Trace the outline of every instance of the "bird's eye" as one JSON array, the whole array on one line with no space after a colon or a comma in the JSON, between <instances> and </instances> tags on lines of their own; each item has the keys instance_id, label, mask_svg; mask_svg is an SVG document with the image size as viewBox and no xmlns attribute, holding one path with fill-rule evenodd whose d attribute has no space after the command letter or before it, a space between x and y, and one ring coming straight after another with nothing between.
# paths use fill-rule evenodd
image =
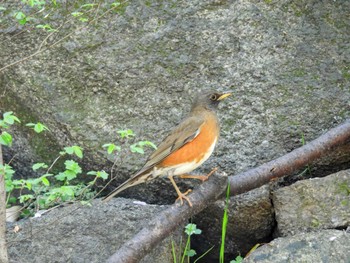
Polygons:
<instances>
[{"instance_id":1,"label":"bird's eye","mask_svg":"<svg viewBox=\"0 0 350 263\"><path fill-rule=\"evenodd\" d=\"M217 94L211 94L210 96L210 100L215 101L217 100Z\"/></svg>"}]
</instances>

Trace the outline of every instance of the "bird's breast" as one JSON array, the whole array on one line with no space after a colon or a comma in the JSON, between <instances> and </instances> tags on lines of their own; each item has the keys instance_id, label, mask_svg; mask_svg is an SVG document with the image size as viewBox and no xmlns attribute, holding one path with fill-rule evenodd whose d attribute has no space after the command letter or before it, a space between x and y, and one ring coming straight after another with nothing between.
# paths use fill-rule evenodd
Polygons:
<instances>
[{"instance_id":1,"label":"bird's breast","mask_svg":"<svg viewBox=\"0 0 350 263\"><path fill-rule=\"evenodd\" d=\"M174 170L174 175L178 175L190 172L198 167L202 164L209 158L213 151L217 142L218 137L219 133L219 126L215 117L209 120L203 124L198 135L191 141L187 143L176 151L172 153L156 166L164 168L170 168Z\"/></svg>"}]
</instances>

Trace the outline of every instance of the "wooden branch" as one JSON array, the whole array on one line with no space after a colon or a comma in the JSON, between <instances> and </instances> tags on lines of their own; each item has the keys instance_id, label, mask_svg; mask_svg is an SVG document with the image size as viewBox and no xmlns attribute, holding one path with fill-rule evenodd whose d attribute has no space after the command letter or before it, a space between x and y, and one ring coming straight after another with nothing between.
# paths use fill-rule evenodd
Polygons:
<instances>
[{"instance_id":1,"label":"wooden branch","mask_svg":"<svg viewBox=\"0 0 350 263\"><path fill-rule=\"evenodd\" d=\"M210 204L218 199L223 195L226 181L224 176L213 176L208 181L204 183L190 195L193 206L191 209L187 204L179 207L174 205L169 208L150 221L149 224L131 239L124 244L119 250L108 259L108 263L137 263L158 244L180 225L191 216L197 214ZM269 162L258 167L234 176L229 176L230 187L231 193L235 195L243 193L261 186L274 178L285 176L303 167L307 164L328 153L350 140L350 121L345 123L329 131L315 140L275 160Z\"/></svg>"},{"instance_id":2,"label":"wooden branch","mask_svg":"<svg viewBox=\"0 0 350 263\"><path fill-rule=\"evenodd\" d=\"M231 195L236 195L247 192L251 190L259 187L267 183L272 179L289 175L304 167L319 158L332 151L336 148L350 141L350 119L347 122L334 128L307 144L277 159L271 161L260 166L234 176L229 176L230 190Z\"/></svg>"},{"instance_id":3,"label":"wooden branch","mask_svg":"<svg viewBox=\"0 0 350 263\"><path fill-rule=\"evenodd\" d=\"M1 263L5 263L9 262L8 259L8 254L6 240L6 198L5 177L5 171L3 167L3 164L2 146L0 143L0 166L2 166L1 170L0 171L0 261ZM1 131L0 129L0 133L1 135Z\"/></svg>"}]
</instances>

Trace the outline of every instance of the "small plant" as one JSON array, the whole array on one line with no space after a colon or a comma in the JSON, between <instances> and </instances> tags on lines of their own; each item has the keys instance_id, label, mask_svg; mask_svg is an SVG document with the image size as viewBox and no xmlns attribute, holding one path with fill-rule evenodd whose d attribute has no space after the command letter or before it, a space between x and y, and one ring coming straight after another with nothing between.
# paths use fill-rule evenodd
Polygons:
<instances>
[{"instance_id":1,"label":"small plant","mask_svg":"<svg viewBox=\"0 0 350 263\"><path fill-rule=\"evenodd\" d=\"M151 142L149 141L140 141L136 143L131 145L130 148L131 152L134 153L144 154L144 146L149 146L153 148L153 149L157 149L157 146Z\"/></svg>"},{"instance_id":2,"label":"small plant","mask_svg":"<svg viewBox=\"0 0 350 263\"><path fill-rule=\"evenodd\" d=\"M33 129L36 133L40 133L44 131L48 131L50 130L46 127L48 126L43 125L43 124L39 122L37 123L27 123L26 126L33 128Z\"/></svg>"},{"instance_id":3,"label":"small plant","mask_svg":"<svg viewBox=\"0 0 350 263\"><path fill-rule=\"evenodd\" d=\"M136 153L143 154L145 153L144 146L145 148L147 146L157 150L157 146L153 143L147 140L143 141L139 141L130 145L129 148L131 152L132 153ZM126 129L128 130L118 130L117 132L120 138L120 141L123 142L127 141L135 136L134 132L130 129ZM120 152L122 150L121 146L112 143L108 143L101 146L106 149L108 154L112 154L116 152Z\"/></svg>"},{"instance_id":4,"label":"small plant","mask_svg":"<svg viewBox=\"0 0 350 263\"><path fill-rule=\"evenodd\" d=\"M243 257L239 255L240 256L238 256L233 260L230 261L230 263L239 263L243 262L244 257L243 259Z\"/></svg>"},{"instance_id":5,"label":"small plant","mask_svg":"<svg viewBox=\"0 0 350 263\"><path fill-rule=\"evenodd\" d=\"M14 16L17 21L20 25L25 25L31 18L25 14L21 11L19 11L15 13Z\"/></svg>"},{"instance_id":6,"label":"small plant","mask_svg":"<svg viewBox=\"0 0 350 263\"><path fill-rule=\"evenodd\" d=\"M190 262L190 258L192 258L197 254L195 250L191 248L190 241L191 243L191 236L195 234L198 235L202 233L202 231L201 230L197 228L196 224L195 224L189 223L191 224L186 225L184 233L185 232L187 236L186 244L182 254L181 259L179 263L184 263L187 258L187 262ZM172 240L172 251L173 261L174 263L178 263L176 255L174 242ZM214 246L213 246L195 260L194 263L195 263L202 258L213 249Z\"/></svg>"},{"instance_id":7,"label":"small plant","mask_svg":"<svg viewBox=\"0 0 350 263\"><path fill-rule=\"evenodd\" d=\"M7 194L6 201L7 206L11 204L20 203L26 208L23 212L24 215L29 215L40 209L46 209L53 206L67 201L90 200L95 194L92 188L98 179L107 180L108 174L103 171L90 171L86 176L95 176L86 184L80 183L72 185L71 181L77 178L78 175L83 173L82 169L76 161L72 160L64 160L65 170L54 174L50 172L59 159L68 156L75 156L80 159L83 158L83 149L78 146L74 145L69 147L64 148L50 166L41 162L33 164L32 170L36 172L44 171L38 178L18 179L14 179L15 170L8 164L0 165L0 174L4 175L5 189ZM7 129L16 122L20 124L20 120L11 112L5 112L0 122L0 128ZM2 131L0 135L0 144L11 147L12 143L12 136L6 131ZM37 134L50 130L43 124L39 122L37 123L29 123L25 126L32 128ZM16 197L12 195L16 190Z\"/></svg>"},{"instance_id":8,"label":"small plant","mask_svg":"<svg viewBox=\"0 0 350 263\"><path fill-rule=\"evenodd\" d=\"M83 158L83 150L80 146L75 145L65 147L59 153L58 157L50 164L39 162L32 164L32 170L40 175L36 178L20 179L14 179L15 170L8 164L0 165L0 174L4 175L5 183L5 189L7 194L6 201L7 206L18 203L22 204L25 208L22 214L23 216L33 215L36 211L49 208L67 202L80 201L84 204L89 204L89 201L94 198L97 194L93 189L98 179L104 180L108 179L109 175L106 171L90 171L85 173L82 168L76 160L69 158L72 157L79 160ZM11 112L6 112L0 120L0 128L5 129L16 123L20 123L20 120ZM151 141L139 141L129 146L129 152L144 154L144 146L156 147ZM40 122L35 123L28 123L25 125L38 134L49 131L49 128ZM12 143L12 136L6 131L0 132L0 144L11 147ZM136 135L131 129L117 131L121 141L125 142ZM108 143L103 145L109 155L121 151L122 147L112 143ZM52 171L58 161L64 157L64 170L53 173ZM85 183L74 182L81 176L92 179Z\"/></svg>"},{"instance_id":9,"label":"small plant","mask_svg":"<svg viewBox=\"0 0 350 263\"><path fill-rule=\"evenodd\" d=\"M83 158L83 149L78 146L65 147L65 148L50 166L44 163L35 163L32 167L33 171L45 170L43 174L37 178L19 179L12 179L15 172L10 165L6 165L2 168L5 174L5 183L7 195L7 204L19 202L26 208L24 211L23 215L33 215L38 210L49 208L67 201L85 201L90 200L95 196L95 192L92 189L98 179L106 180L108 178L108 174L104 171L91 171L86 174L88 176L94 176L93 179L86 184L80 183L74 184L70 181L77 178L78 174L82 174L82 169L76 161L72 160L67 160L64 162L65 170L56 174L49 173L59 158L68 155L74 155L79 158ZM12 194L14 190L20 191L18 198L13 197Z\"/></svg>"}]
</instances>

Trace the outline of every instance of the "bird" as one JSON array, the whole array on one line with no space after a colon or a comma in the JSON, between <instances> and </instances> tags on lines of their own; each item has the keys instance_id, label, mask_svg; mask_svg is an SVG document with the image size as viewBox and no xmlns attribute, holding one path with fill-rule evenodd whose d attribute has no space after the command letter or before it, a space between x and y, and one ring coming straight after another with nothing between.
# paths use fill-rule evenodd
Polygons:
<instances>
[{"instance_id":1,"label":"bird","mask_svg":"<svg viewBox=\"0 0 350 263\"><path fill-rule=\"evenodd\" d=\"M189 173L204 163L210 156L213 152L218 140L220 131L219 119L216 112L218 108L219 103L231 95L232 91L221 92L213 91L203 91L197 95L192 104L191 109L187 117L182 120L157 147L157 149L150 155L142 168L127 180L111 192L104 200L106 202L110 200L116 195L128 188L154 179L160 177L168 177L178 195L177 202L179 199L182 206L185 199L190 207L192 207L192 203L187 195L192 190L189 190L184 193L180 191L174 179L174 176L184 179L197 179L204 181L208 179L210 175L216 171L216 168L206 175L190 175Z\"/></svg>"}]
</instances>

